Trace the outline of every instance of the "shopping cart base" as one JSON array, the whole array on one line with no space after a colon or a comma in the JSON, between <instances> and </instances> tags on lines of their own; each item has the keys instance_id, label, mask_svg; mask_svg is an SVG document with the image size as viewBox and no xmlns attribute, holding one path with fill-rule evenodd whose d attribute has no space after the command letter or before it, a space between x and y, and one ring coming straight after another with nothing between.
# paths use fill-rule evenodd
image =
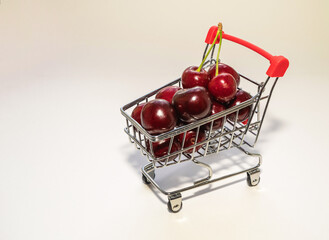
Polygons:
<instances>
[{"instance_id":1,"label":"shopping cart base","mask_svg":"<svg viewBox=\"0 0 329 240\"><path fill-rule=\"evenodd\" d=\"M197 161L192 161L200 166L205 167L209 170L209 176L201 180L195 182L191 185L171 192L166 191L158 185L158 183L154 180L155 176L155 169L153 163L150 163L146 165L141 169L142 173L142 178L143 182L147 184L151 184L155 187L162 193L168 196L168 210L171 212L176 213L180 211L182 207L182 192L198 187L202 186L232 177L242 174L247 174L247 182L248 186L253 187L258 185L260 181L260 172L261 172L259 168L261 164L262 158L261 154L251 153L247 151L241 147L236 147L240 150L249 156L258 158L258 162L256 166L237 172L232 173L227 175L216 178L212 178L212 170L210 166L204 163Z\"/></svg>"}]
</instances>

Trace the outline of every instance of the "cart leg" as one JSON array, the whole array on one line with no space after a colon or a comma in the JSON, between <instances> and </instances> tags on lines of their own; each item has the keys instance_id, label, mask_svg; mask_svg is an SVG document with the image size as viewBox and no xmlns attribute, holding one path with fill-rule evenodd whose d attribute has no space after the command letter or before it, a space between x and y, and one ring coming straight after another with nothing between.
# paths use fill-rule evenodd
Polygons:
<instances>
[{"instance_id":1,"label":"cart leg","mask_svg":"<svg viewBox=\"0 0 329 240\"><path fill-rule=\"evenodd\" d=\"M182 197L181 193L174 193L176 194L172 194L168 196L168 208L170 212L176 213L180 211L182 207Z\"/></svg>"},{"instance_id":2,"label":"cart leg","mask_svg":"<svg viewBox=\"0 0 329 240\"><path fill-rule=\"evenodd\" d=\"M247 172L247 182L250 187L257 186L260 181L260 169L258 168L255 169Z\"/></svg>"},{"instance_id":3,"label":"cart leg","mask_svg":"<svg viewBox=\"0 0 329 240\"><path fill-rule=\"evenodd\" d=\"M149 165L145 166L145 169L144 167L146 173L147 173L147 175L143 173L142 174L142 180L145 184L149 184L151 183L149 179L147 178L149 177L153 179L155 178L155 170L153 165L152 164L148 164Z\"/></svg>"},{"instance_id":4,"label":"cart leg","mask_svg":"<svg viewBox=\"0 0 329 240\"><path fill-rule=\"evenodd\" d=\"M204 167L208 169L208 176L195 182L194 181L194 185L198 185L206 182L211 179L212 175L213 175L213 171L210 165L206 164L195 159L192 160L192 161L200 166Z\"/></svg>"}]
</instances>

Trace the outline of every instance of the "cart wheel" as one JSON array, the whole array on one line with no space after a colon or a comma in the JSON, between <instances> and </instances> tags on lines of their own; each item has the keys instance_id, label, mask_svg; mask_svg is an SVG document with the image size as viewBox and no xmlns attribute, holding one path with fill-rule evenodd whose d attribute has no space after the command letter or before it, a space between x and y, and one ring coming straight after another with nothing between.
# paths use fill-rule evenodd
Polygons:
<instances>
[{"instance_id":1,"label":"cart wheel","mask_svg":"<svg viewBox=\"0 0 329 240\"><path fill-rule=\"evenodd\" d=\"M168 198L168 205L167 203L168 209L169 211L175 213L179 212L182 208L182 197L180 193L176 193L176 194L169 195Z\"/></svg>"},{"instance_id":2,"label":"cart wheel","mask_svg":"<svg viewBox=\"0 0 329 240\"><path fill-rule=\"evenodd\" d=\"M148 184L150 184L151 183L143 173L142 175L142 179L143 183ZM155 172L153 171L149 173L149 175L153 180L155 177Z\"/></svg>"},{"instance_id":3,"label":"cart wheel","mask_svg":"<svg viewBox=\"0 0 329 240\"><path fill-rule=\"evenodd\" d=\"M142 174L142 180L144 184L150 184L150 181L146 178L144 174Z\"/></svg>"},{"instance_id":4,"label":"cart wheel","mask_svg":"<svg viewBox=\"0 0 329 240\"><path fill-rule=\"evenodd\" d=\"M253 170L249 172L247 172L247 182L248 186L253 187L258 185L260 181L260 170L258 169L254 169L256 170Z\"/></svg>"},{"instance_id":5,"label":"cart wheel","mask_svg":"<svg viewBox=\"0 0 329 240\"><path fill-rule=\"evenodd\" d=\"M179 212L182 208L183 204L182 202L179 208L177 208L173 209L173 208L170 201L169 200L167 205L170 212L175 213Z\"/></svg>"},{"instance_id":6,"label":"cart wheel","mask_svg":"<svg viewBox=\"0 0 329 240\"><path fill-rule=\"evenodd\" d=\"M257 182L251 183L251 180L249 176L247 179L247 182L248 186L253 187L258 185L260 181L260 176L257 180Z\"/></svg>"}]
</instances>

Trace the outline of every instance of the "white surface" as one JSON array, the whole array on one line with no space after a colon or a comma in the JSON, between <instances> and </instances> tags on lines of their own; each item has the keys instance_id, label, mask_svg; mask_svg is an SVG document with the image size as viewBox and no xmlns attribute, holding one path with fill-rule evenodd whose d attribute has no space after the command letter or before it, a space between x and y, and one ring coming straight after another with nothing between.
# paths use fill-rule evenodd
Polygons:
<instances>
[{"instance_id":1,"label":"white surface","mask_svg":"<svg viewBox=\"0 0 329 240\"><path fill-rule=\"evenodd\" d=\"M0 239L169 239L329 239L328 143L328 86L328 5L326 1L300 2L276 1L272 3L255 2L260 10L256 11L251 3L188 2L184 3L151 1L144 3L117 1L14 1L2 0L0 7ZM204 46L202 42L209 26L222 21L226 32L246 39L275 54L281 54L289 58L291 66L286 75L277 85L256 151L264 156L260 186L251 189L238 177L235 184L219 187L225 183L212 184L211 188L183 193L183 210L176 214L168 213L164 197L142 183L139 168L147 162L128 140L123 131L125 121L118 111L122 105L178 77L185 67L199 63ZM249 76L262 80L268 63L248 51L228 44L223 46L222 59ZM187 179L189 171L183 170L183 182ZM183 163L174 172L182 169Z\"/></svg>"}]
</instances>

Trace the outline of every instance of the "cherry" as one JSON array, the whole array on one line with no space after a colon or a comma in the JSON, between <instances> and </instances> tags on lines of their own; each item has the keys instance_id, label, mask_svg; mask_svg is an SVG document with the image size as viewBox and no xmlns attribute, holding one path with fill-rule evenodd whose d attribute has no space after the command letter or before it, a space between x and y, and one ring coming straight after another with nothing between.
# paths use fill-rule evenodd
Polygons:
<instances>
[{"instance_id":1,"label":"cherry","mask_svg":"<svg viewBox=\"0 0 329 240\"><path fill-rule=\"evenodd\" d=\"M217 52L216 64L210 68L208 73L210 78L210 83L209 81L208 88L209 92L213 95L216 100L222 103L227 103L234 98L237 90L237 82L235 78L239 78L235 71L227 65L219 64L219 57L221 48L222 38L222 25L220 22L218 25L218 32L220 37L219 39L218 54ZM237 76L232 76L232 74Z\"/></svg>"},{"instance_id":2,"label":"cherry","mask_svg":"<svg viewBox=\"0 0 329 240\"><path fill-rule=\"evenodd\" d=\"M183 74L182 75L181 80L183 88L191 88L197 86L201 86L207 88L207 86L209 82L207 71L201 68L199 72L198 69L200 69L196 66L191 66L184 70Z\"/></svg>"},{"instance_id":3,"label":"cherry","mask_svg":"<svg viewBox=\"0 0 329 240\"><path fill-rule=\"evenodd\" d=\"M146 103L142 103L138 105L137 105L132 112L131 117L135 120L141 125L141 113L142 109Z\"/></svg>"},{"instance_id":4,"label":"cherry","mask_svg":"<svg viewBox=\"0 0 329 240\"><path fill-rule=\"evenodd\" d=\"M225 110L227 110L226 109L225 105L219 103L215 101L213 101L212 104L211 115L213 115ZM224 124L224 117L221 118L213 122L212 131L216 130L221 129ZM211 123L205 125L205 129L209 131L211 127Z\"/></svg>"},{"instance_id":5,"label":"cherry","mask_svg":"<svg viewBox=\"0 0 329 240\"><path fill-rule=\"evenodd\" d=\"M163 99L154 99L145 104L142 110L141 115L141 121L142 125L150 134L154 135L163 133L172 130L176 126L177 120L176 114L174 109L169 102Z\"/></svg>"},{"instance_id":6,"label":"cherry","mask_svg":"<svg viewBox=\"0 0 329 240\"><path fill-rule=\"evenodd\" d=\"M159 158L168 154L170 143L170 138L166 139L155 142L152 143L154 156L155 158ZM173 153L180 150L181 148L181 144L174 138L170 152L171 153ZM151 153L150 144L148 139L146 142L146 147L147 151ZM169 161L174 160L178 155L179 154L172 156L169 159ZM162 160L165 161L166 159Z\"/></svg>"},{"instance_id":7,"label":"cherry","mask_svg":"<svg viewBox=\"0 0 329 240\"><path fill-rule=\"evenodd\" d=\"M218 74L224 73L228 73L232 75L236 81L237 85L238 87L240 83L240 77L238 73L230 66L226 64L222 63L219 63L218 66ZM210 80L215 77L216 71L216 64L212 64L214 65L211 65L208 71L208 76Z\"/></svg>"},{"instance_id":8,"label":"cherry","mask_svg":"<svg viewBox=\"0 0 329 240\"><path fill-rule=\"evenodd\" d=\"M192 88L179 90L174 96L172 103L177 113L180 120L186 123L194 122L205 117L209 115L211 108L211 100L207 90L203 87L198 86Z\"/></svg>"},{"instance_id":9,"label":"cherry","mask_svg":"<svg viewBox=\"0 0 329 240\"><path fill-rule=\"evenodd\" d=\"M229 107L232 107L238 105L243 102L248 100L252 98L252 97L249 93L242 90L239 90L236 94L236 96L234 100L229 104ZM249 116L252 109L252 105L250 105L246 107L239 110L237 122L242 122L248 119ZM228 119L233 122L235 121L236 116L236 112L233 113L228 115Z\"/></svg>"},{"instance_id":10,"label":"cherry","mask_svg":"<svg viewBox=\"0 0 329 240\"><path fill-rule=\"evenodd\" d=\"M184 148L186 148L194 145L196 142L197 128L196 128L186 132L185 141L184 138L184 133L181 134L177 136L177 139L182 146L183 142L184 140ZM200 128L198 136L197 144L205 140L206 138L206 133L204 129ZM192 153L193 152L193 148L190 149L184 152L188 153ZM202 145L195 147L195 151L198 151L202 146Z\"/></svg>"},{"instance_id":11,"label":"cherry","mask_svg":"<svg viewBox=\"0 0 329 240\"><path fill-rule=\"evenodd\" d=\"M169 86L164 88L163 88L160 90L158 92L155 97L157 99L162 99L166 100L170 103L172 103L172 99L174 95L178 90L183 89L177 86Z\"/></svg>"},{"instance_id":12,"label":"cherry","mask_svg":"<svg viewBox=\"0 0 329 240\"><path fill-rule=\"evenodd\" d=\"M236 82L234 78L231 74L226 73L222 73L214 77L209 83L208 88L209 92L213 95L216 100L222 103L226 103L233 99L235 95L237 90L237 86Z\"/></svg>"},{"instance_id":13,"label":"cherry","mask_svg":"<svg viewBox=\"0 0 329 240\"><path fill-rule=\"evenodd\" d=\"M191 88L196 86L200 86L206 88L207 88L210 79L209 79L207 71L206 71L202 68L209 54L213 48L217 40L218 36L220 37L219 46L219 50L220 50L222 35L222 25L220 22L218 25L218 29L214 40L209 49L205 55L199 67L193 66L189 67L185 69L182 75L181 80L183 87L184 88ZM217 60L219 56L218 54L217 58Z\"/></svg>"}]
</instances>

